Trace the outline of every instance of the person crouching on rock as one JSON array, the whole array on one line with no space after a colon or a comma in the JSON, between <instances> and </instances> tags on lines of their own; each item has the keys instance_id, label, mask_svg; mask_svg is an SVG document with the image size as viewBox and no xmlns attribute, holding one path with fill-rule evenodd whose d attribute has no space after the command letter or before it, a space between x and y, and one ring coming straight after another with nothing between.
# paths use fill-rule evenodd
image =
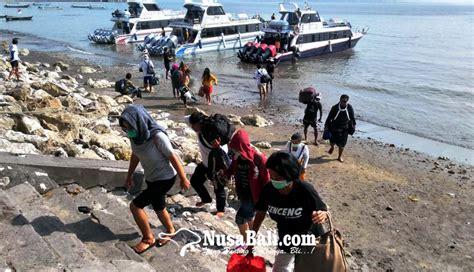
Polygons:
<instances>
[{"instance_id":1,"label":"person crouching on rock","mask_svg":"<svg viewBox=\"0 0 474 272\"><path fill-rule=\"evenodd\" d=\"M260 153L251 146L249 136L245 130L239 129L234 135L229 144L229 149L235 154L227 172L227 176L234 176L237 195L240 201L240 206L237 212L235 221L239 227L240 234L244 236L244 241L246 241L246 232L253 228L253 222L255 214L255 205L257 202L262 188L269 182L270 178L269 174L265 165L266 161L266 156L262 153Z\"/></svg>"},{"instance_id":2,"label":"person crouching on rock","mask_svg":"<svg viewBox=\"0 0 474 272\"><path fill-rule=\"evenodd\" d=\"M178 173L181 183L181 187L184 191L189 189L190 183L187 178L180 160L174 152L169 138L165 129L157 124L155 121L142 106L134 105L129 105L122 113L119 119L120 126L130 139L132 151L130 163L125 186L130 189L133 185L132 176L139 162L140 162L144 170L147 188L138 195L130 204L130 208L134 218L143 236L142 240L132 248L136 253L140 254L155 246L162 246L170 240L155 240L148 221L148 216L143 208L151 204L162 224L168 233L173 234L175 231L169 214L165 208L165 200L167 192L173 187Z\"/></svg>"},{"instance_id":3,"label":"person crouching on rock","mask_svg":"<svg viewBox=\"0 0 474 272\"><path fill-rule=\"evenodd\" d=\"M122 93L122 95L130 95L133 99L136 95L138 98L142 98L141 90L135 86L131 80L132 76L131 73L127 73L125 79L125 93Z\"/></svg>"},{"instance_id":4,"label":"person crouching on rock","mask_svg":"<svg viewBox=\"0 0 474 272\"><path fill-rule=\"evenodd\" d=\"M347 144L348 134L353 135L355 131L356 123L353 107L348 103L349 96L344 94L340 98L340 102L332 107L326 120L325 125L325 130L329 130L331 133L330 143L331 147L328 151L329 154L333 154L335 144L339 147L339 152L338 159L341 163L344 161L342 157L343 152L346 144Z\"/></svg>"},{"instance_id":5,"label":"person crouching on rock","mask_svg":"<svg viewBox=\"0 0 474 272\"><path fill-rule=\"evenodd\" d=\"M321 199L318 193L310 182L302 182L299 180L300 166L297 160L290 153L279 151L271 155L267 160L266 165L271 177L271 182L264 187L259 197L256 207L256 214L254 224L252 230L257 233L268 211L269 217L277 223L279 242L278 249L284 251L277 253L273 267L273 271L294 271L295 254L293 249L299 245L284 245L282 241L286 238L296 235L307 235L310 231L317 237L328 232L323 224L328 218L327 206ZM248 251L252 252L253 248L249 246Z\"/></svg>"}]
</instances>

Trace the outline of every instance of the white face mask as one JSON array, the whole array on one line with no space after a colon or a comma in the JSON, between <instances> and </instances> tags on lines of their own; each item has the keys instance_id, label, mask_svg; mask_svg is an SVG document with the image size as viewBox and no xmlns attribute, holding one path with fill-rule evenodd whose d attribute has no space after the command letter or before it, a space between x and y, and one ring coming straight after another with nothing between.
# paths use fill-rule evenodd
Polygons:
<instances>
[{"instance_id":1,"label":"white face mask","mask_svg":"<svg viewBox=\"0 0 474 272\"><path fill-rule=\"evenodd\" d=\"M298 150L301 145L301 143L297 144L295 144L291 143L291 150L294 152Z\"/></svg>"}]
</instances>

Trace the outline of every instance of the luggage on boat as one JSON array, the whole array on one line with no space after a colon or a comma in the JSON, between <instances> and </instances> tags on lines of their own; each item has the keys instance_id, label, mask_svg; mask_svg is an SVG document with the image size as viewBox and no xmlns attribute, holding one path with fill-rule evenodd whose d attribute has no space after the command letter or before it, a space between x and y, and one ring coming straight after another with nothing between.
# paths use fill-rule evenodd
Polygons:
<instances>
[{"instance_id":1,"label":"luggage on boat","mask_svg":"<svg viewBox=\"0 0 474 272\"><path fill-rule=\"evenodd\" d=\"M299 102L304 104L308 104L312 102L316 97L317 96L317 92L315 88L311 87L307 87L299 92Z\"/></svg>"}]
</instances>

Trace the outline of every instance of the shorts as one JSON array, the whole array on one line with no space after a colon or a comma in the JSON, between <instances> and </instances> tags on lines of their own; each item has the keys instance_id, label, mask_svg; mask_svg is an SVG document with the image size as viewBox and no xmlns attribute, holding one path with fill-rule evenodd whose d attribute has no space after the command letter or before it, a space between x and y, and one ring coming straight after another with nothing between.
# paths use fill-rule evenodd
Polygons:
<instances>
[{"instance_id":1,"label":"shorts","mask_svg":"<svg viewBox=\"0 0 474 272\"><path fill-rule=\"evenodd\" d=\"M247 197L240 200L240 206L237 212L236 216L235 221L237 225L241 225L253 220L253 219L255 215L255 209L253 201L251 197Z\"/></svg>"},{"instance_id":2,"label":"shorts","mask_svg":"<svg viewBox=\"0 0 474 272\"><path fill-rule=\"evenodd\" d=\"M15 61L11 61L10 63L13 69L14 68L18 68L19 64L18 60L13 60Z\"/></svg>"},{"instance_id":3,"label":"shorts","mask_svg":"<svg viewBox=\"0 0 474 272\"><path fill-rule=\"evenodd\" d=\"M317 120L315 120L311 122L312 121L308 121L304 119L303 118L303 122L304 128L308 128L310 126L316 129L317 126L316 121Z\"/></svg>"},{"instance_id":4,"label":"shorts","mask_svg":"<svg viewBox=\"0 0 474 272\"><path fill-rule=\"evenodd\" d=\"M151 85L151 83L153 76L144 76L144 85Z\"/></svg>"},{"instance_id":5,"label":"shorts","mask_svg":"<svg viewBox=\"0 0 474 272\"><path fill-rule=\"evenodd\" d=\"M173 186L176 180L176 175L170 179L166 180L161 180L152 182L146 181L148 187L143 191L133 200L133 204L138 208L142 209L151 204L153 208L153 210L158 211L162 211L165 207L166 194Z\"/></svg>"},{"instance_id":6,"label":"shorts","mask_svg":"<svg viewBox=\"0 0 474 272\"><path fill-rule=\"evenodd\" d=\"M335 129L330 130L332 135L329 143L337 145L339 147L345 147L346 143L347 145L348 133L348 128L339 128Z\"/></svg>"}]
</instances>

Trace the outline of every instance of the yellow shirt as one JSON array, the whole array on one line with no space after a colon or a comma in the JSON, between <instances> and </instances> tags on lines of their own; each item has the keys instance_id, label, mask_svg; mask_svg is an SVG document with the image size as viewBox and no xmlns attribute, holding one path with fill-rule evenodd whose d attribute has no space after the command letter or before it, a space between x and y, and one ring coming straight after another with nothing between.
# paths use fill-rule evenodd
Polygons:
<instances>
[{"instance_id":1,"label":"yellow shirt","mask_svg":"<svg viewBox=\"0 0 474 272\"><path fill-rule=\"evenodd\" d=\"M206 86L207 87L211 87L212 85L216 85L217 83L217 78L212 74L210 74L210 76L208 80L204 80L202 81L202 85Z\"/></svg>"}]
</instances>

